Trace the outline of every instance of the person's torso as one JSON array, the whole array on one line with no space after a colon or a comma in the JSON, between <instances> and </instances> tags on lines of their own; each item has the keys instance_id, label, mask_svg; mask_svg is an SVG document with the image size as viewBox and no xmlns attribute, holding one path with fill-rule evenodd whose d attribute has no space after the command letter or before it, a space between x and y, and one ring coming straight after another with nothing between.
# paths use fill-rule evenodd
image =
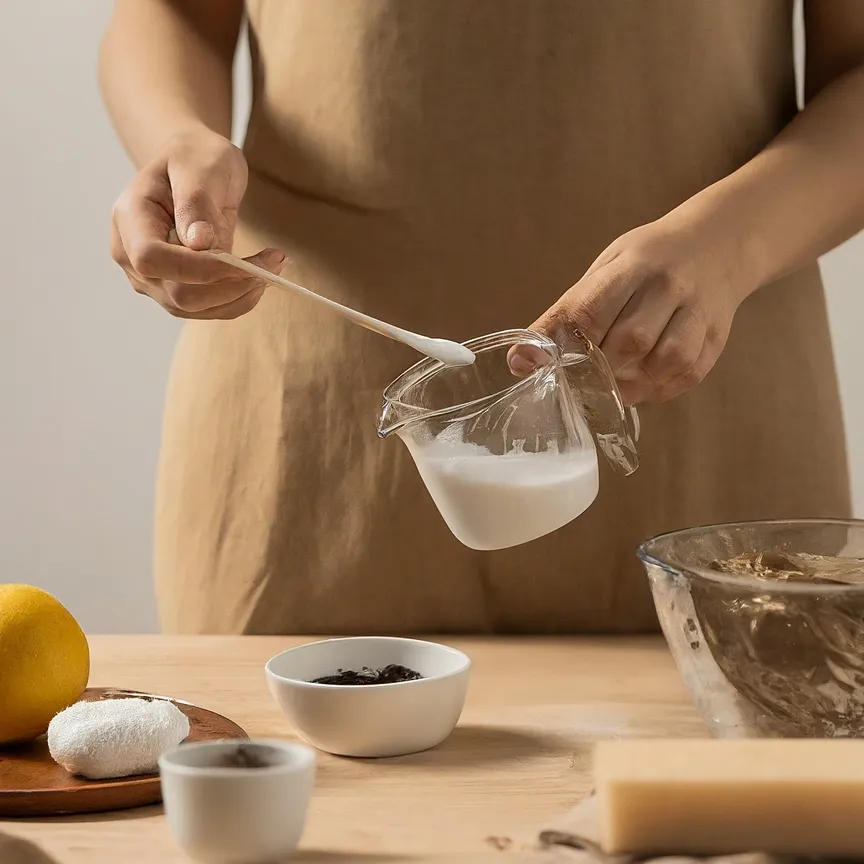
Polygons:
<instances>
[{"instance_id":1,"label":"person's torso","mask_svg":"<svg viewBox=\"0 0 864 864\"><path fill-rule=\"evenodd\" d=\"M428 335L465 338L530 323L565 291L614 237L661 214L740 165L763 147L795 112L792 52L792 0L249 0L255 93L246 150L251 170L235 247L244 256L272 244L288 250L287 276L333 298ZM627 479L602 474L599 498L585 514L545 539L503 552L479 554L460 546L444 527L404 447L374 434L383 387L418 356L408 349L346 323L302 297L268 291L254 312L230 323L193 322L186 328L172 379L161 475L157 554L160 590L174 626L250 632L575 632L636 630L656 625L647 586L634 554L637 542L661 531L714 520L847 514L842 428L822 292L814 267L752 296L738 314L726 352L707 380L689 395L643 411L640 470Z\"/></svg>"},{"instance_id":2,"label":"person's torso","mask_svg":"<svg viewBox=\"0 0 864 864\"><path fill-rule=\"evenodd\" d=\"M520 279L520 248L544 259L544 279L553 289L568 287L599 251L620 233L658 217L757 153L795 112L791 0L347 0L249 0L256 91L246 148L252 171L293 193L389 223L431 255L464 262L471 278L480 277L506 245Z\"/></svg>"}]
</instances>

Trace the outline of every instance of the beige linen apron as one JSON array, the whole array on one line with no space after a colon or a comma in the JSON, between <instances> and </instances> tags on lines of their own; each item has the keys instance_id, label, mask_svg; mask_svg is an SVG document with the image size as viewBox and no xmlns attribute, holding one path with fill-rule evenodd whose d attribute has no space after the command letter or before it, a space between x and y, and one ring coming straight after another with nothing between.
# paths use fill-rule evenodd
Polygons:
<instances>
[{"instance_id":1,"label":"beige linen apron","mask_svg":"<svg viewBox=\"0 0 864 864\"><path fill-rule=\"evenodd\" d=\"M258 0L248 5L254 42L254 103L246 147L251 175L236 246L244 255L270 244L289 250L286 275L335 299L419 332L461 339L528 324L572 284L615 236L660 216L756 154L795 113L790 0ZM584 516L547 538L507 551L480 554L463 547L448 532L399 440L378 440L375 426L383 387L418 358L410 350L347 324L302 299L269 290L255 312L234 322L190 322L181 337L168 392L156 519L156 584L164 629L182 633L633 632L657 626L649 592L633 550L641 539L668 529L720 520L848 514L849 501L842 421L822 288L816 265L754 295L740 310L725 354L705 383L686 398L642 409L641 469L627 480L602 469L600 497Z\"/></svg>"}]
</instances>

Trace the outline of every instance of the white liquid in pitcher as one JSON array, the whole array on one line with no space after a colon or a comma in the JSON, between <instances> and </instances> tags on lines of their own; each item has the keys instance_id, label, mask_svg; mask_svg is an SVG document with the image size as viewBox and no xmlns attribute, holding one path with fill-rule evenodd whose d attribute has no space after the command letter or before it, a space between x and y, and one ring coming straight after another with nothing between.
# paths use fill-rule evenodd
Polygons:
<instances>
[{"instance_id":1,"label":"white liquid in pitcher","mask_svg":"<svg viewBox=\"0 0 864 864\"><path fill-rule=\"evenodd\" d=\"M430 444L410 446L412 455L429 492L451 531L464 545L476 550L503 549L524 543L553 532L584 512L596 498L599 486L597 457L593 449L561 454L554 452L513 452L499 456L477 445L438 439Z\"/></svg>"}]
</instances>

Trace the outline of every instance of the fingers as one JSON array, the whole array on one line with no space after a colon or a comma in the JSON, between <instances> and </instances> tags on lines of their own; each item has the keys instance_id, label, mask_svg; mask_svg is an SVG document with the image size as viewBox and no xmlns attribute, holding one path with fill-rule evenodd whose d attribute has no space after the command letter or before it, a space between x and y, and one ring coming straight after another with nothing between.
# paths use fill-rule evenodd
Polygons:
<instances>
[{"instance_id":1,"label":"fingers","mask_svg":"<svg viewBox=\"0 0 864 864\"><path fill-rule=\"evenodd\" d=\"M129 264L139 276L148 279L160 279L191 284L201 284L210 283L235 276L237 271L229 265L213 257L204 255L180 245L168 244L167 239L173 220L169 212L149 194L149 190L143 194L131 186L129 191L123 194L115 205L114 218Z\"/></svg>"},{"instance_id":2,"label":"fingers","mask_svg":"<svg viewBox=\"0 0 864 864\"><path fill-rule=\"evenodd\" d=\"M653 379L669 380L688 375L695 366L701 354L706 338L706 328L694 311L686 307L676 310L649 355L644 359L642 366Z\"/></svg>"},{"instance_id":3,"label":"fingers","mask_svg":"<svg viewBox=\"0 0 864 864\"><path fill-rule=\"evenodd\" d=\"M133 248L139 249L134 260L127 250L120 225L134 224L138 216L133 205L131 217L122 212L112 221L111 244L112 257L123 269L136 292L150 296L174 316L192 318L232 318L243 314L256 306L266 287L266 282L201 253L159 240L144 240L138 235L133 235ZM284 253L276 249L267 249L245 259L273 273L279 273L285 260ZM142 256L138 243L150 244L153 249ZM146 223L146 215L139 218ZM179 277L172 279L164 275ZM196 259L209 259L202 262Z\"/></svg>"},{"instance_id":4,"label":"fingers","mask_svg":"<svg viewBox=\"0 0 864 864\"><path fill-rule=\"evenodd\" d=\"M609 329L629 299L634 287L623 274L616 274L611 278L602 272L581 280L568 290L555 305L531 325L531 329L549 337L565 350L575 333L582 333L596 345L600 345Z\"/></svg>"},{"instance_id":5,"label":"fingers","mask_svg":"<svg viewBox=\"0 0 864 864\"><path fill-rule=\"evenodd\" d=\"M723 347L714 336L709 336L704 325L693 310L685 307L677 310L650 353L640 361L628 365L616 374L623 399L627 405L648 401L661 402L670 400L688 391L701 382L713 366Z\"/></svg>"},{"instance_id":6,"label":"fingers","mask_svg":"<svg viewBox=\"0 0 864 864\"><path fill-rule=\"evenodd\" d=\"M701 383L712 369L719 355L717 348L707 340L703 345L698 358L689 368L677 376L667 380L660 386L656 387L647 397L640 400L658 403L669 401L682 395Z\"/></svg>"},{"instance_id":7,"label":"fingers","mask_svg":"<svg viewBox=\"0 0 864 864\"><path fill-rule=\"evenodd\" d=\"M259 298L268 284L263 280L245 273L229 266L233 274L228 278L203 285L162 280L165 292L172 304L181 312L197 314L234 304L251 293L256 293ZM281 269L285 256L280 250L269 249L245 259L271 272L278 273Z\"/></svg>"},{"instance_id":8,"label":"fingers","mask_svg":"<svg viewBox=\"0 0 864 864\"><path fill-rule=\"evenodd\" d=\"M581 341L576 334L582 334L596 345L600 346L609 329L627 303L634 290L635 284L626 270L612 274L601 271L584 277L564 294L557 303L528 328L550 338L564 351L580 347ZM520 377L530 374L540 365L548 361L547 355L540 349L530 346L517 346L507 355L512 373Z\"/></svg>"},{"instance_id":9,"label":"fingers","mask_svg":"<svg viewBox=\"0 0 864 864\"><path fill-rule=\"evenodd\" d=\"M681 358L673 368L678 368L677 373L670 373L649 397L652 402L664 402L675 398L687 392L703 382L716 363L725 346L726 336L721 337L716 334L709 332L701 343L701 349L697 352L691 351L690 356L696 353L695 359L687 366Z\"/></svg>"},{"instance_id":10,"label":"fingers","mask_svg":"<svg viewBox=\"0 0 864 864\"><path fill-rule=\"evenodd\" d=\"M608 331L600 346L614 372L619 372L629 365L642 360L654 351L671 320L677 313L674 305L659 301L654 292L642 290L634 294L629 300Z\"/></svg>"},{"instance_id":11,"label":"fingers","mask_svg":"<svg viewBox=\"0 0 864 864\"><path fill-rule=\"evenodd\" d=\"M566 353L582 335L601 348L613 370L625 402L630 405L647 400L665 401L690 389L707 375L724 347L740 298L724 269L712 265L711 237L706 235L707 243L694 244L694 233L676 221L659 220L629 231L604 250L582 278L530 327L551 338ZM537 350L521 347L509 352L510 367L516 375L526 375L538 366Z\"/></svg>"},{"instance_id":12,"label":"fingers","mask_svg":"<svg viewBox=\"0 0 864 864\"><path fill-rule=\"evenodd\" d=\"M266 285L254 287L240 297L226 303L195 310L179 305L161 283L145 282L132 275L127 274L130 282L137 293L147 296L154 300L171 315L178 318L200 320L227 320L236 318L249 312L257 305L264 293Z\"/></svg>"},{"instance_id":13,"label":"fingers","mask_svg":"<svg viewBox=\"0 0 864 864\"><path fill-rule=\"evenodd\" d=\"M111 253L137 292L148 295L175 316L201 319L237 317L255 307L268 283L208 254L206 250L231 248L238 209L247 185L248 171L242 152L222 136L198 132L173 141L164 155L143 168L117 202L112 213ZM284 253L272 248L246 259L271 272L279 273L284 262ZM176 229L175 242L168 242L171 229Z\"/></svg>"},{"instance_id":14,"label":"fingers","mask_svg":"<svg viewBox=\"0 0 864 864\"><path fill-rule=\"evenodd\" d=\"M176 317L194 320L231 320L246 314L257 305L264 293L266 285L261 285L260 287L254 288L242 296L228 303L219 306L208 308L198 312L192 312L185 310L168 308L168 311Z\"/></svg>"}]
</instances>

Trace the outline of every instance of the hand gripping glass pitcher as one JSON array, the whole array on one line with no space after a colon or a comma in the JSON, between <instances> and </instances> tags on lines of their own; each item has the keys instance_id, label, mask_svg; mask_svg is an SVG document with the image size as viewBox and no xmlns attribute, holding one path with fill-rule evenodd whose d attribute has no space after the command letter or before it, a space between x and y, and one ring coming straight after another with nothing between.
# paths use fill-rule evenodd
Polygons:
<instances>
[{"instance_id":1,"label":"hand gripping glass pitcher","mask_svg":"<svg viewBox=\"0 0 864 864\"><path fill-rule=\"evenodd\" d=\"M449 367L427 358L406 371L385 390L377 434L384 438L395 432L404 441L430 494L452 533L465 545L476 550L501 549L521 544L557 530L585 511L596 498L599 484L596 442L615 471L626 476L638 468L639 419L635 408L625 408L609 365L597 347L581 336L563 350L554 341L531 331L511 329L465 342L477 357L472 366ZM508 352L518 345L539 349L547 361L526 378L516 379L508 366Z\"/></svg>"}]
</instances>

